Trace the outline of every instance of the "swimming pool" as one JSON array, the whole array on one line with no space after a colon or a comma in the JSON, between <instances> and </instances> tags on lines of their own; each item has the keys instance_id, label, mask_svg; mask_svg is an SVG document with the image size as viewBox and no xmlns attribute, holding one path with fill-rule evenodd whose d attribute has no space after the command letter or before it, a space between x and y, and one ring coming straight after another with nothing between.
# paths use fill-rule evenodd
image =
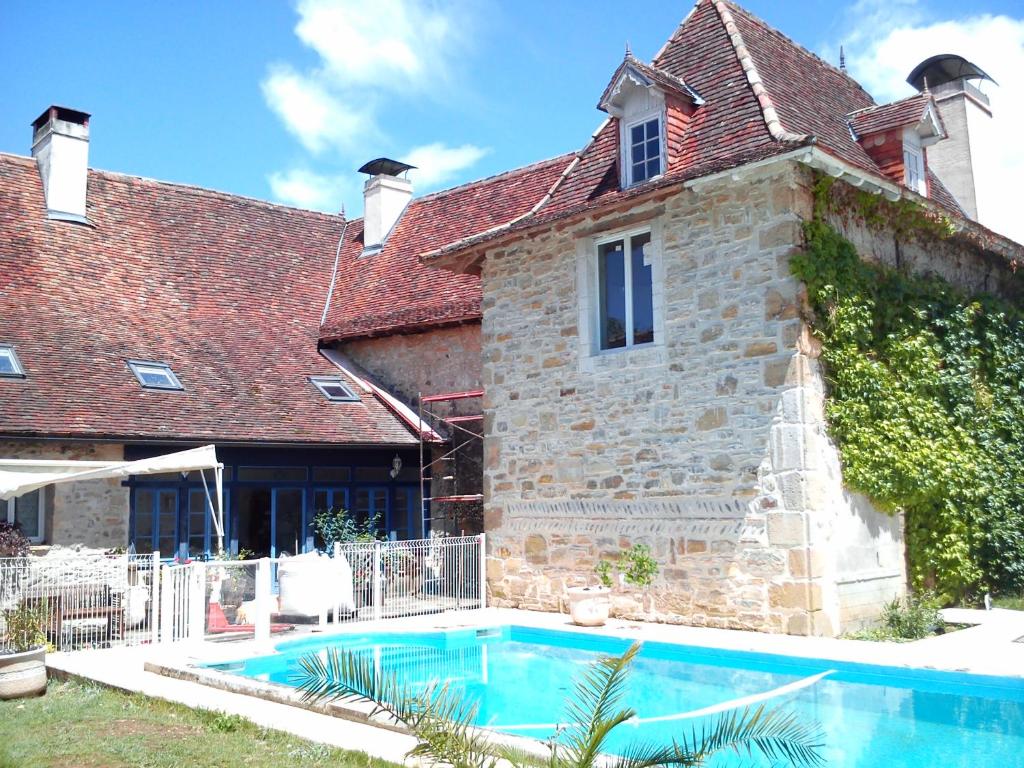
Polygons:
<instances>
[{"instance_id":1,"label":"swimming pool","mask_svg":"<svg viewBox=\"0 0 1024 768\"><path fill-rule=\"evenodd\" d=\"M616 730L609 747L614 751L637 739L667 743L678 729L700 723L701 719L746 704L778 705L806 720L818 721L824 732L826 765L844 768L920 768L935 766L1024 766L1024 679L898 668L646 642L633 666L626 703L637 711L638 720ZM573 675L600 656L622 654L631 640L566 631L502 626L441 632L352 634L294 640L278 644L276 654L211 667L255 679L289 686L301 656L337 647L371 655L385 670L394 670L402 682L421 687L434 680L448 680L479 703L478 724L498 731L546 740L563 717L565 697L572 691ZM714 764L730 765L728 758Z\"/></svg>"}]
</instances>

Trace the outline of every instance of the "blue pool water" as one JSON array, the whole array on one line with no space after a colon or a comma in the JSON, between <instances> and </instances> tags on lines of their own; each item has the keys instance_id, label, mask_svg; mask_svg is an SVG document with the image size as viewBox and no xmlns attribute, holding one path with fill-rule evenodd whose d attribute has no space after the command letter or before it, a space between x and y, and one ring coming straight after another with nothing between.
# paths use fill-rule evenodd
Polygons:
<instances>
[{"instance_id":1,"label":"blue pool water","mask_svg":"<svg viewBox=\"0 0 1024 768\"><path fill-rule=\"evenodd\" d=\"M819 723L824 733L826 765L839 768L1024 767L1024 679L982 676L737 652L652 642L644 643L630 676L627 703L636 710L640 722L619 727L608 747L615 752L636 740L670 742L673 735L744 699L784 708L802 719ZM435 680L448 680L479 703L478 723L497 730L546 740L557 722L564 721L565 699L571 693L573 675L601 656L621 654L630 646L627 640L569 632L507 627L428 633L344 635L329 639L318 637L280 643L275 654L214 667L255 679L290 685L302 655L336 647L367 653L411 686L424 686ZM714 765L732 765L727 757Z\"/></svg>"}]
</instances>

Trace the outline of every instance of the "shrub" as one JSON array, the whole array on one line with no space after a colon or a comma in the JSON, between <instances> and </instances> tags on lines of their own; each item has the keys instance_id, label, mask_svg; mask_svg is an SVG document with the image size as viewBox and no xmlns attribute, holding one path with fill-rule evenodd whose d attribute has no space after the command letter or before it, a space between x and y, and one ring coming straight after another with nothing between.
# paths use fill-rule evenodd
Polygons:
<instances>
[{"instance_id":1,"label":"shrub","mask_svg":"<svg viewBox=\"0 0 1024 768\"><path fill-rule=\"evenodd\" d=\"M659 571L658 563L651 555L651 550L649 546L642 544L636 544L620 555L615 566L626 582L637 587L646 588L652 584ZM614 582L612 576L613 566L611 562L602 559L595 567L595 572L603 586L612 587Z\"/></svg>"},{"instance_id":2,"label":"shrub","mask_svg":"<svg viewBox=\"0 0 1024 768\"><path fill-rule=\"evenodd\" d=\"M7 638L16 653L24 652L45 646L47 642L45 631L47 616L47 609L45 601L33 606L23 601L15 608L4 611L4 622Z\"/></svg>"},{"instance_id":3,"label":"shrub","mask_svg":"<svg viewBox=\"0 0 1024 768\"><path fill-rule=\"evenodd\" d=\"M330 551L335 543L371 542L377 539L377 528L380 520L379 515L369 517L362 523L358 522L347 509L340 508L335 510L321 510L314 516L313 527L315 532L321 541L324 549Z\"/></svg>"},{"instance_id":4,"label":"shrub","mask_svg":"<svg viewBox=\"0 0 1024 768\"><path fill-rule=\"evenodd\" d=\"M814 315L809 321L821 342L828 387L826 407L830 433L839 446L846 485L868 496L882 511L903 513L911 575L915 588L935 590L944 603L969 601L988 591L1007 593L1024 587L1024 381L1024 316L1012 302L988 295L969 296L939 278L917 276L861 260L853 245L819 217L804 224L806 251L790 260L793 273L805 283Z\"/></svg>"},{"instance_id":5,"label":"shrub","mask_svg":"<svg viewBox=\"0 0 1024 768\"><path fill-rule=\"evenodd\" d=\"M4 521L0 521L0 558L5 557L22 557L28 555L29 551L30 542L22 533L18 524Z\"/></svg>"}]
</instances>

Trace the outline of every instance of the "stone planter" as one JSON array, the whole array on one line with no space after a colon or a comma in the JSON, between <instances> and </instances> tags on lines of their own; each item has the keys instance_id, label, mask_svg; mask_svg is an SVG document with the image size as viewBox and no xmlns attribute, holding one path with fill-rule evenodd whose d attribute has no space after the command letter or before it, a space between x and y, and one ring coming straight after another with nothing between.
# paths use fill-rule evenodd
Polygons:
<instances>
[{"instance_id":1,"label":"stone planter","mask_svg":"<svg viewBox=\"0 0 1024 768\"><path fill-rule=\"evenodd\" d=\"M591 587L576 587L568 589L570 612L572 622L577 625L590 627L603 626L608 619L610 606L610 589L602 586L595 586Z\"/></svg>"},{"instance_id":2,"label":"stone planter","mask_svg":"<svg viewBox=\"0 0 1024 768\"><path fill-rule=\"evenodd\" d=\"M42 695L46 693L47 677L45 662L45 647L29 651L4 655L0 655L0 700L11 699Z\"/></svg>"}]
</instances>

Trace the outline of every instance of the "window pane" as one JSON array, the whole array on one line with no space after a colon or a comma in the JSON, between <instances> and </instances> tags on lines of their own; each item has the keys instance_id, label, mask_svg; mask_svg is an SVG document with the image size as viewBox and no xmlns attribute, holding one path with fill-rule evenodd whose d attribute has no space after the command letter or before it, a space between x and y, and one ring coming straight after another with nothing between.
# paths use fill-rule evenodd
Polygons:
<instances>
[{"instance_id":1,"label":"window pane","mask_svg":"<svg viewBox=\"0 0 1024 768\"><path fill-rule=\"evenodd\" d=\"M651 178L658 175L660 172L660 159L656 157L653 159L648 161L646 165L646 170L647 178Z\"/></svg>"},{"instance_id":2,"label":"window pane","mask_svg":"<svg viewBox=\"0 0 1024 768\"><path fill-rule=\"evenodd\" d=\"M148 537L152 534L153 510L153 491L144 489L137 489L135 493L135 522L136 548L140 545L139 538Z\"/></svg>"},{"instance_id":3,"label":"window pane","mask_svg":"<svg viewBox=\"0 0 1024 768\"><path fill-rule=\"evenodd\" d=\"M600 349L610 349L626 346L626 308L624 247L623 240L602 244L599 248L598 260L599 274L599 305Z\"/></svg>"},{"instance_id":4,"label":"window pane","mask_svg":"<svg viewBox=\"0 0 1024 768\"><path fill-rule=\"evenodd\" d=\"M314 467L312 471L313 480L316 482L348 482L351 477L351 470L347 467Z\"/></svg>"},{"instance_id":5,"label":"window pane","mask_svg":"<svg viewBox=\"0 0 1024 768\"><path fill-rule=\"evenodd\" d=\"M632 127L631 132L631 143L635 145L642 143L644 140L644 125L637 125Z\"/></svg>"},{"instance_id":6,"label":"window pane","mask_svg":"<svg viewBox=\"0 0 1024 768\"><path fill-rule=\"evenodd\" d=\"M654 342L653 313L653 288L652 269L649 258L645 260L644 249L650 250L651 235L647 233L631 238L631 246L633 333L633 345Z\"/></svg>"},{"instance_id":7,"label":"window pane","mask_svg":"<svg viewBox=\"0 0 1024 768\"><path fill-rule=\"evenodd\" d=\"M646 123L646 138L650 139L658 136L659 128L659 124L658 120L651 120Z\"/></svg>"},{"instance_id":8,"label":"window pane","mask_svg":"<svg viewBox=\"0 0 1024 768\"><path fill-rule=\"evenodd\" d=\"M207 549L206 533L209 522L209 509L204 490L190 490L189 498L188 539L190 556L195 557L205 553Z\"/></svg>"},{"instance_id":9,"label":"window pane","mask_svg":"<svg viewBox=\"0 0 1024 768\"><path fill-rule=\"evenodd\" d=\"M238 481L285 482L305 482L307 475L306 467L240 467L238 471Z\"/></svg>"},{"instance_id":10,"label":"window pane","mask_svg":"<svg viewBox=\"0 0 1024 768\"><path fill-rule=\"evenodd\" d=\"M159 491L158 498L159 507L158 520L159 527L157 541L159 551L164 555L173 556L177 549L177 533L176 529L177 519L177 493L173 491Z\"/></svg>"},{"instance_id":11,"label":"window pane","mask_svg":"<svg viewBox=\"0 0 1024 768\"><path fill-rule=\"evenodd\" d=\"M0 348L0 374L14 375L20 373L15 362L13 352L8 348Z\"/></svg>"},{"instance_id":12,"label":"window pane","mask_svg":"<svg viewBox=\"0 0 1024 768\"><path fill-rule=\"evenodd\" d=\"M15 499L14 522L19 525L23 535L31 539L37 539L41 538L40 490L36 490Z\"/></svg>"}]
</instances>

